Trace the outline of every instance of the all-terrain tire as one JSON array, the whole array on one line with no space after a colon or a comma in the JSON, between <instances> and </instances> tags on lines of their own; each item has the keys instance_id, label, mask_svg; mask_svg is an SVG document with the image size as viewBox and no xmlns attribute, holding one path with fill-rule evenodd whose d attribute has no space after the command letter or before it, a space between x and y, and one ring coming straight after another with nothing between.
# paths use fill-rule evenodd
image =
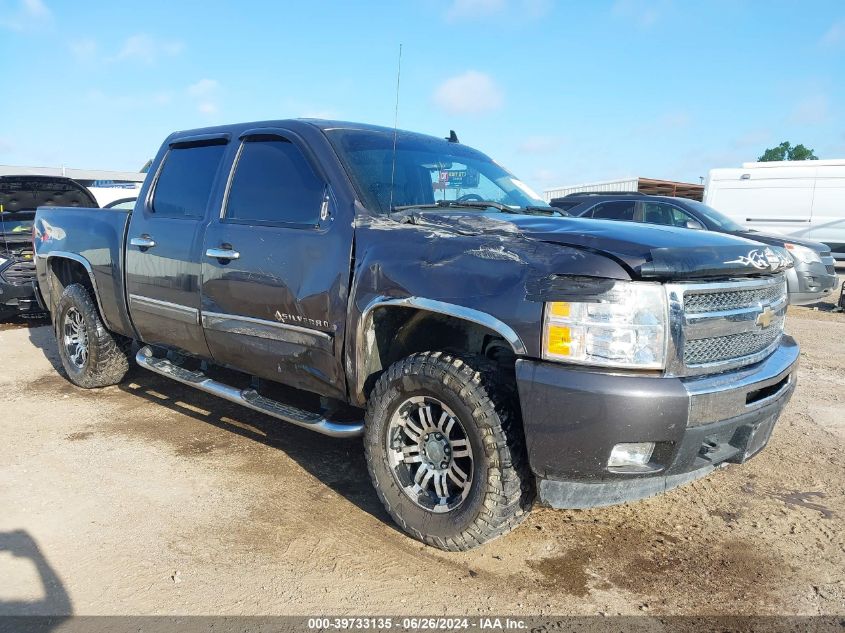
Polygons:
<instances>
[{"instance_id":1,"label":"all-terrain tire","mask_svg":"<svg viewBox=\"0 0 845 633\"><path fill-rule=\"evenodd\" d=\"M65 288L60 298L54 315L55 331L60 359L69 379L77 386L85 388L96 388L117 384L124 378L129 368L129 352L131 340L112 333L104 326L93 299L86 288L80 284L72 284ZM72 360L70 351L65 343L65 334L70 315L75 319L77 314L81 317L80 328L84 331L87 347L87 355L83 362Z\"/></svg>"},{"instance_id":2,"label":"all-terrain tire","mask_svg":"<svg viewBox=\"0 0 845 633\"><path fill-rule=\"evenodd\" d=\"M534 495L534 481L527 464L522 427L512 389L501 381L501 373L494 364L483 358L465 358L441 352L425 352L412 355L394 364L379 378L369 399L365 427L365 452L369 471L378 495L390 515L403 530L416 539L444 550L459 551L471 549L506 533L518 525L529 514ZM473 461L471 486L465 499L452 510L436 513L416 504L402 487L389 459L388 436L391 419L409 398L432 397L447 405L458 419L472 448Z\"/></svg>"}]
</instances>

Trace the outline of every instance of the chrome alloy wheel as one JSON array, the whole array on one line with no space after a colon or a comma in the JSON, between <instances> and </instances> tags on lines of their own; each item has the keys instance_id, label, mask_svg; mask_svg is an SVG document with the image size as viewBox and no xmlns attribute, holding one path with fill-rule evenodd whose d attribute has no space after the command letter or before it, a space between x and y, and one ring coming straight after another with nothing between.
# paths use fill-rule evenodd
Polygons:
<instances>
[{"instance_id":1,"label":"chrome alloy wheel","mask_svg":"<svg viewBox=\"0 0 845 633\"><path fill-rule=\"evenodd\" d=\"M444 513L455 509L467 498L472 485L473 459L472 449L465 429L450 408L438 399L430 396L414 396L401 403L391 418L387 431L386 446L389 465L396 480L406 495L419 507L435 513Z\"/></svg>"},{"instance_id":2,"label":"chrome alloy wheel","mask_svg":"<svg viewBox=\"0 0 845 633\"><path fill-rule=\"evenodd\" d=\"M70 307L65 314L63 328L63 342L67 356L71 363L79 369L83 369L87 361L89 352L89 342L84 320L82 314L74 307Z\"/></svg>"}]
</instances>

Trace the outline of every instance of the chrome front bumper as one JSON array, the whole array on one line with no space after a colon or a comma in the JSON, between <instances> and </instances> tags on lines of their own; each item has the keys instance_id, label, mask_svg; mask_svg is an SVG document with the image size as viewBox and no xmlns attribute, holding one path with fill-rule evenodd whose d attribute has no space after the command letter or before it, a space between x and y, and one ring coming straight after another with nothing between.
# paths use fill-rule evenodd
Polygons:
<instances>
[{"instance_id":1,"label":"chrome front bumper","mask_svg":"<svg viewBox=\"0 0 845 633\"><path fill-rule=\"evenodd\" d=\"M683 379L683 384L689 396L689 415L687 423L688 427L706 424L742 415L763 408L794 388L797 381L797 365L799 354L799 345L790 337L784 336L779 347L766 359L754 365L722 374L702 377Z\"/></svg>"}]
</instances>

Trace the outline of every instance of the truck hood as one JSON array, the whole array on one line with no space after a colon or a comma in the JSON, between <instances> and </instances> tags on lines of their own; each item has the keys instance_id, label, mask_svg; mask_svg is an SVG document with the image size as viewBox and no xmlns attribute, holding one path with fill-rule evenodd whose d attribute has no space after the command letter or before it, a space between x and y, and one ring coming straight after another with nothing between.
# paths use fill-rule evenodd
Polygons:
<instances>
[{"instance_id":1,"label":"truck hood","mask_svg":"<svg viewBox=\"0 0 845 633\"><path fill-rule=\"evenodd\" d=\"M63 177L27 175L0 176L0 203L5 213L34 212L40 206L83 207L98 207L96 200L87 188L75 180Z\"/></svg>"},{"instance_id":2,"label":"truck hood","mask_svg":"<svg viewBox=\"0 0 845 633\"><path fill-rule=\"evenodd\" d=\"M520 239L535 240L578 248L605 255L617 261L627 269L633 278L671 280L747 276L781 272L792 265L792 260L784 249L759 243L737 236L720 233L624 222L578 218L536 216L496 213L422 211L411 214L406 221L431 226L464 234L496 234L513 241L509 246L517 252Z\"/></svg>"},{"instance_id":3,"label":"truck hood","mask_svg":"<svg viewBox=\"0 0 845 633\"><path fill-rule=\"evenodd\" d=\"M787 243L794 244L805 247L820 253L829 253L831 249L825 244L810 240L795 238L788 236L771 233L760 232L751 230L734 231L730 234L756 241L769 245L783 247Z\"/></svg>"}]
</instances>

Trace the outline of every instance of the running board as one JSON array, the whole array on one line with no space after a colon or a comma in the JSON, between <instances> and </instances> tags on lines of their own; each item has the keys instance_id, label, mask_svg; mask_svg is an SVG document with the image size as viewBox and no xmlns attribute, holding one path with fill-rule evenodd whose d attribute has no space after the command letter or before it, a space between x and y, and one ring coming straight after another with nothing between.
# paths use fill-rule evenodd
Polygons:
<instances>
[{"instance_id":1,"label":"running board","mask_svg":"<svg viewBox=\"0 0 845 633\"><path fill-rule=\"evenodd\" d=\"M164 358L156 358L150 346L144 346L137 352L136 359L138 365L153 372L208 393L290 423L333 437L357 437L363 435L364 422L346 424L328 420L321 414L306 411L262 396L253 389L241 390L212 379L201 372L184 369Z\"/></svg>"}]
</instances>

